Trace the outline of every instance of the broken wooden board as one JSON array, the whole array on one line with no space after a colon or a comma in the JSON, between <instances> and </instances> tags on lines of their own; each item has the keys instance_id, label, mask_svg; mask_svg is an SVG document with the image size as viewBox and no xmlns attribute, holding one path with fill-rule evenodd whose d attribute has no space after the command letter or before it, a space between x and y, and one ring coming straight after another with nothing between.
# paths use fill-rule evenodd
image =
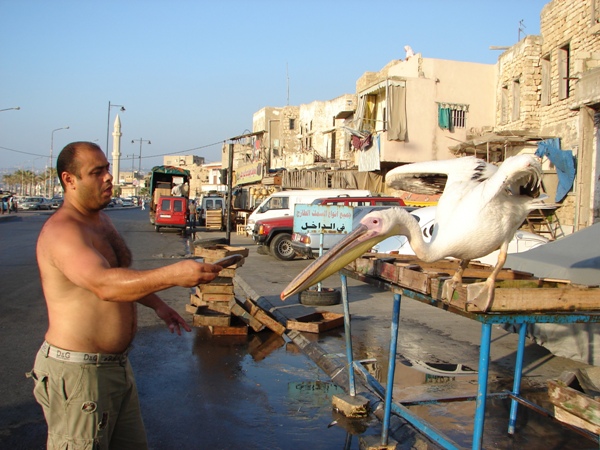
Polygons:
<instances>
[{"instance_id":1,"label":"broken wooden board","mask_svg":"<svg viewBox=\"0 0 600 450\"><path fill-rule=\"evenodd\" d=\"M279 335L283 335L287 329L274 318L270 314L270 313L261 308L248 298L247 298L244 304L245 309L249 311L254 317L272 331Z\"/></svg>"},{"instance_id":2,"label":"broken wooden board","mask_svg":"<svg viewBox=\"0 0 600 450\"><path fill-rule=\"evenodd\" d=\"M344 316L345 315L326 311L321 312L317 312L304 316L298 317L294 319L288 319L287 324L288 329L308 332L313 333L318 333L343 326L344 322Z\"/></svg>"},{"instance_id":3,"label":"broken wooden board","mask_svg":"<svg viewBox=\"0 0 600 450\"><path fill-rule=\"evenodd\" d=\"M242 305L237 302L237 299L233 298L229 303L229 308L232 314L236 316L242 320L246 325L250 326L253 330L257 332L263 330L266 326L256 318L252 314L242 307Z\"/></svg>"},{"instance_id":4,"label":"broken wooden board","mask_svg":"<svg viewBox=\"0 0 600 450\"><path fill-rule=\"evenodd\" d=\"M554 412L555 418L561 421L592 432L596 434L600 434L600 400L582 392L580 382L582 373L569 371L562 374L559 380L548 380L548 393L550 400L554 407ZM597 371L585 375L587 379L597 377Z\"/></svg>"}]
</instances>

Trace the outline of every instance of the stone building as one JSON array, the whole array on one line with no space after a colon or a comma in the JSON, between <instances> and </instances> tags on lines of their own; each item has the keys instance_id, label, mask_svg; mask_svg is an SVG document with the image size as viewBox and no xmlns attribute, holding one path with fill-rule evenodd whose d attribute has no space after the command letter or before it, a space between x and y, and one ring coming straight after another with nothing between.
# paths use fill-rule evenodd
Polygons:
<instances>
[{"instance_id":1,"label":"stone building","mask_svg":"<svg viewBox=\"0 0 600 450\"><path fill-rule=\"evenodd\" d=\"M600 0L554 0L545 5L540 15L540 36L526 36L500 55L496 64L482 64L434 59L412 54L401 60L393 60L378 72L365 72L356 82L356 92L327 101L317 101L299 106L265 107L253 115L253 131L234 140L234 172L238 172L237 182L267 195L274 190L284 188L342 188L355 187L380 192L385 190L382 181L388 170L400 164L473 154L496 164L510 156L521 153L534 153L545 143L558 143L559 155L572 155L576 167L574 184L557 200L559 192L565 187L555 163L549 156L544 159L544 188L557 209L555 215L567 232L591 225L600 219L600 158L598 151L600 140ZM223 167L228 163L228 149L225 145L223 153Z\"/></svg>"}]
</instances>

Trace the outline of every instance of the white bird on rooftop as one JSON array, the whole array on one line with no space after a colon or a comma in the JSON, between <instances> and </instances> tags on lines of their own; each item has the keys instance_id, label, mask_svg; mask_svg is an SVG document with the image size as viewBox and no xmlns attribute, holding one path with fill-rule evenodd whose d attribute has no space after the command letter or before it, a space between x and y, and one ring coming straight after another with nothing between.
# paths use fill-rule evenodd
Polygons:
<instances>
[{"instance_id":1,"label":"white bird on rooftop","mask_svg":"<svg viewBox=\"0 0 600 450\"><path fill-rule=\"evenodd\" d=\"M462 275L470 260L480 258L500 248L498 262L485 283L488 294L486 303L481 309L486 311L493 299L495 279L505 263L508 245L517 230L521 226L529 212L539 206L539 189L542 175L540 160L533 155L519 155L508 158L499 167L474 157L467 157L410 164L399 167L389 172L385 183L392 188L421 193L433 194L443 192L438 203L434 230L430 243L424 242L417 220L403 208L392 208L373 212L365 216L355 230L297 276L284 290L281 295L282 300L319 282L370 250L374 244L394 235L406 235L417 257L425 262L434 262L447 257L452 257L462 260L452 280L445 285L443 297L449 301L456 287L462 283Z\"/></svg>"}]
</instances>

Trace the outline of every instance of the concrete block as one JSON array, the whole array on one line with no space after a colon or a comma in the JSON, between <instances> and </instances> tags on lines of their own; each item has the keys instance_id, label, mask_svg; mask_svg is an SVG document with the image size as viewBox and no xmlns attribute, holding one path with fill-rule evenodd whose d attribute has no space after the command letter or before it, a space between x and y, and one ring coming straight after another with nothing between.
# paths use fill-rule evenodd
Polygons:
<instances>
[{"instance_id":1,"label":"concrete block","mask_svg":"<svg viewBox=\"0 0 600 450\"><path fill-rule=\"evenodd\" d=\"M332 403L334 410L338 411L346 417L351 417L355 418L360 417L365 417L368 413L369 405L369 401L365 398L359 395L353 396L346 394L341 394L339 395L335 394L332 398Z\"/></svg>"}]
</instances>

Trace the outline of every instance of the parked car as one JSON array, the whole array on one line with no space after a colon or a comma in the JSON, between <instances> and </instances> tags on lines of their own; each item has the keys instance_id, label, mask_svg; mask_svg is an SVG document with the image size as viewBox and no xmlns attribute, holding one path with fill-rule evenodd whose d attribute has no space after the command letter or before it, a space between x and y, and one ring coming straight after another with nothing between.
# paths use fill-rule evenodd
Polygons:
<instances>
[{"instance_id":1,"label":"parked car","mask_svg":"<svg viewBox=\"0 0 600 450\"><path fill-rule=\"evenodd\" d=\"M52 203L50 200L43 197L26 197L18 205L19 209L26 210L50 210Z\"/></svg>"},{"instance_id":2,"label":"parked car","mask_svg":"<svg viewBox=\"0 0 600 450\"><path fill-rule=\"evenodd\" d=\"M518 230L512 240L509 244L508 253L520 253L535 248L548 242L548 238L526 231ZM386 239L373 247L373 251L377 253L408 255L414 255L414 252L410 246L407 237L398 235ZM430 242L434 230L436 209L436 206L414 209L411 214L417 218L425 241ZM496 265L499 250L497 250L477 260L483 263L492 265Z\"/></svg>"},{"instance_id":3,"label":"parked car","mask_svg":"<svg viewBox=\"0 0 600 450\"><path fill-rule=\"evenodd\" d=\"M296 252L292 246L292 236L294 219L293 215L287 215L278 217L257 220L254 225L252 238L259 245L257 250L259 254L271 254L276 258L282 260L293 260L296 256ZM313 205L365 206L369 205L388 206L404 206L403 200L395 197L371 196L357 197L342 195L341 196L321 198L312 201Z\"/></svg>"},{"instance_id":4,"label":"parked car","mask_svg":"<svg viewBox=\"0 0 600 450\"><path fill-rule=\"evenodd\" d=\"M56 197L51 199L51 208L54 209L58 209L63 204L64 198L60 197Z\"/></svg>"},{"instance_id":5,"label":"parked car","mask_svg":"<svg viewBox=\"0 0 600 450\"><path fill-rule=\"evenodd\" d=\"M122 200L121 198L121 206L124 207L131 207L135 206L134 201L131 199L127 198L123 198Z\"/></svg>"}]
</instances>

